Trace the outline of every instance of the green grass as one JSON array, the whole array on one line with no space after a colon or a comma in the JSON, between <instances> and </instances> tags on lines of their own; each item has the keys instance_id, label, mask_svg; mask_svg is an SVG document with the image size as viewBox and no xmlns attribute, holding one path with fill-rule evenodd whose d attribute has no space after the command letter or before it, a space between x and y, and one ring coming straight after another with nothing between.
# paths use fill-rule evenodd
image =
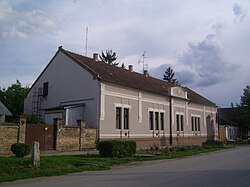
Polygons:
<instances>
[{"instance_id":1,"label":"green grass","mask_svg":"<svg viewBox=\"0 0 250 187\"><path fill-rule=\"evenodd\" d=\"M218 147L211 147L209 146L205 148L195 147L188 149L184 148L173 152L165 149L157 150L147 150L139 151L136 156L121 158L104 158L98 155L83 155L61 156L45 156L41 157L40 163L40 167L33 167L30 158L4 157L0 157L0 183L2 182L13 181L21 179L31 178L45 176L52 176L61 175L69 173L81 172L86 171L92 171L109 169L113 166L131 162L136 161L143 161L152 160L167 159L180 158L218 150L232 147L234 146Z\"/></svg>"}]
</instances>

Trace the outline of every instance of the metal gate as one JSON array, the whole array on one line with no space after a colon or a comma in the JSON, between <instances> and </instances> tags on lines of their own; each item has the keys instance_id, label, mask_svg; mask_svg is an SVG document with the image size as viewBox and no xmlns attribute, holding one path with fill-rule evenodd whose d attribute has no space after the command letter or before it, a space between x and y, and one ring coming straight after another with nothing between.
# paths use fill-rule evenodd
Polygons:
<instances>
[{"instance_id":1,"label":"metal gate","mask_svg":"<svg viewBox=\"0 0 250 187\"><path fill-rule=\"evenodd\" d=\"M56 125L40 124L27 124L26 127L25 142L31 146L33 141L38 141L40 144L40 150L56 150L56 131L57 133Z\"/></svg>"}]
</instances>

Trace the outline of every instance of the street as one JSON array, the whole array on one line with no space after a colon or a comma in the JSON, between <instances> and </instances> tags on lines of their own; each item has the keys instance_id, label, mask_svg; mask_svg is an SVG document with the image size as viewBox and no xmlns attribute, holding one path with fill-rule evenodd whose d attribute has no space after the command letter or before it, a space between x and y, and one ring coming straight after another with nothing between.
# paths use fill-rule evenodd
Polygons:
<instances>
[{"instance_id":1,"label":"street","mask_svg":"<svg viewBox=\"0 0 250 187\"><path fill-rule=\"evenodd\" d=\"M57 186L63 187L64 186L78 187L83 186L96 187L101 186L110 187L141 186L145 187L150 186L186 186L214 186L212 187L221 186L242 186L240 187L250 186L250 146L243 146L234 149L226 150L182 159L172 160L163 160L124 167L120 167L105 171L90 172L73 174L64 176L32 179L0 184L0 186L7 187L40 187L44 186L48 187Z\"/></svg>"}]
</instances>

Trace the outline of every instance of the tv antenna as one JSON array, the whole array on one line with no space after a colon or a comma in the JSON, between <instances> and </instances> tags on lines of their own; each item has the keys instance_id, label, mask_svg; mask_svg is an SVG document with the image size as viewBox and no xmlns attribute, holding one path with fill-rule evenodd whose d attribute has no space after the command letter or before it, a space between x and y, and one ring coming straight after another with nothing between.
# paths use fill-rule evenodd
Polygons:
<instances>
[{"instance_id":1,"label":"tv antenna","mask_svg":"<svg viewBox=\"0 0 250 187\"><path fill-rule=\"evenodd\" d=\"M138 62L138 64L141 64L142 62L143 69L143 73L146 67L148 67L148 64L145 63L146 53L146 52L145 50L141 56L142 57Z\"/></svg>"},{"instance_id":2,"label":"tv antenna","mask_svg":"<svg viewBox=\"0 0 250 187\"><path fill-rule=\"evenodd\" d=\"M88 27L86 27L86 31L85 35L86 33L85 44L85 56L87 56L87 49L88 35Z\"/></svg>"}]
</instances>

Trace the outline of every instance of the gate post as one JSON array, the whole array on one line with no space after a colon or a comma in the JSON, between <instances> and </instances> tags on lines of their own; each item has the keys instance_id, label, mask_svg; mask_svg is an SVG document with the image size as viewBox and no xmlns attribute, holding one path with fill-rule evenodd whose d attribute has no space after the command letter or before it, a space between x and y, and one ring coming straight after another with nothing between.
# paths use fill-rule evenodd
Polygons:
<instances>
[{"instance_id":1,"label":"gate post","mask_svg":"<svg viewBox=\"0 0 250 187\"><path fill-rule=\"evenodd\" d=\"M40 166L40 155L39 142L35 141L32 143L32 153L31 158L33 166L37 166L36 167Z\"/></svg>"},{"instance_id":2,"label":"gate post","mask_svg":"<svg viewBox=\"0 0 250 187\"><path fill-rule=\"evenodd\" d=\"M24 116L20 116L18 127L17 143L23 143L25 142L25 138L26 124L26 117Z\"/></svg>"},{"instance_id":3,"label":"gate post","mask_svg":"<svg viewBox=\"0 0 250 187\"><path fill-rule=\"evenodd\" d=\"M55 136L56 140L55 138L56 143L55 150L57 151L61 151L61 132L63 124L63 120L60 118L55 118L57 119L53 119L57 122L55 123L57 127L56 128L56 138Z\"/></svg>"},{"instance_id":4,"label":"gate post","mask_svg":"<svg viewBox=\"0 0 250 187\"><path fill-rule=\"evenodd\" d=\"M81 121L80 119L78 124L80 125L79 129L80 127L79 134L79 151L82 151L83 147L84 136L85 134L86 122L82 120Z\"/></svg>"}]
</instances>

